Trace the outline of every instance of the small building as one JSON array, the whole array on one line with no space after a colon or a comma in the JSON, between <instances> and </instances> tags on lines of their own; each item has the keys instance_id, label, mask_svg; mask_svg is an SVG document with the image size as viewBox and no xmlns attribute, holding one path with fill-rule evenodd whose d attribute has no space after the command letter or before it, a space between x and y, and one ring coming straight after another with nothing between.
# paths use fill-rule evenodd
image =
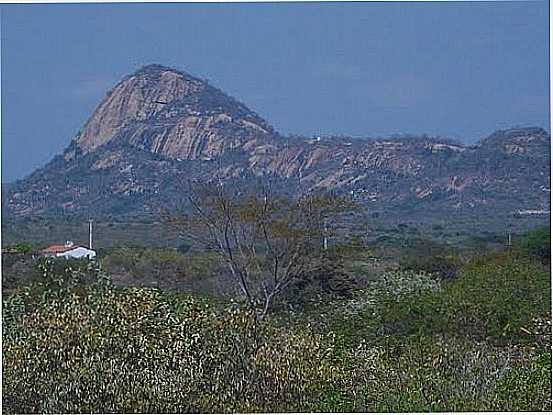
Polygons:
<instances>
[{"instance_id":1,"label":"small building","mask_svg":"<svg viewBox=\"0 0 553 415\"><path fill-rule=\"evenodd\" d=\"M66 241L65 245L53 245L41 251L42 256L49 257L62 257L66 259L75 258L75 259L84 258L92 259L96 257L96 252L93 250L83 246L75 245L70 241Z\"/></svg>"}]
</instances>

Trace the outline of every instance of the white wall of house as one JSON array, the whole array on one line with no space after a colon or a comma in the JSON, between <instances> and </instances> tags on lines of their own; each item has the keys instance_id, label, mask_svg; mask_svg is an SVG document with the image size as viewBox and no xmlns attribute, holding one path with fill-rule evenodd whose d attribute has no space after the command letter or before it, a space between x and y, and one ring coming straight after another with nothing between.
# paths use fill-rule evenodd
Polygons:
<instances>
[{"instance_id":1,"label":"white wall of house","mask_svg":"<svg viewBox=\"0 0 553 415\"><path fill-rule=\"evenodd\" d=\"M95 257L97 253L93 250L88 249L84 247L75 247L74 249L66 251L65 252L56 254L57 257L65 257L66 259L73 258L82 258L87 257L85 258L91 259Z\"/></svg>"}]
</instances>

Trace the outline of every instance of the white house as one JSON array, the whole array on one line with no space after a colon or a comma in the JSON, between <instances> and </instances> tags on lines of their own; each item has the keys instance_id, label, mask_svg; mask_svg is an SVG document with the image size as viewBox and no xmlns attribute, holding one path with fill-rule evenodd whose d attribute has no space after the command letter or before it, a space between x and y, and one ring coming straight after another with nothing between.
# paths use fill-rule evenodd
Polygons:
<instances>
[{"instance_id":1,"label":"white house","mask_svg":"<svg viewBox=\"0 0 553 415\"><path fill-rule=\"evenodd\" d=\"M63 257L67 259L72 258L86 258L91 259L96 256L96 252L93 250L83 246L74 245L71 241L67 241L65 245L53 245L41 251L42 255L48 257Z\"/></svg>"}]
</instances>

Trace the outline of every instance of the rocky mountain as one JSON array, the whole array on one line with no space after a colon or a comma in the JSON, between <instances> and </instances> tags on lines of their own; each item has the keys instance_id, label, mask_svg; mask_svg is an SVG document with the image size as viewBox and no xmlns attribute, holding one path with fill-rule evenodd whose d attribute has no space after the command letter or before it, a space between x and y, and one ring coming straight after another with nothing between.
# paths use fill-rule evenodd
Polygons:
<instances>
[{"instance_id":1,"label":"rocky mountain","mask_svg":"<svg viewBox=\"0 0 553 415\"><path fill-rule=\"evenodd\" d=\"M466 146L444 138L423 136L410 136L380 139L356 139L341 137L283 137L257 114L205 81L177 70L157 65L149 65L121 80L108 94L64 152L23 180L2 187L2 213L8 217L75 215L84 216L156 214L160 207L175 207L184 195L179 184L188 179L210 180L216 176L226 180L271 180L283 189L315 190L320 189L349 193L374 216L405 217L427 221L433 220L446 221L454 217L472 218L477 221L485 217L505 221L517 217L548 217L550 184L550 135L540 128L523 128L498 131L473 146Z\"/></svg>"}]
</instances>

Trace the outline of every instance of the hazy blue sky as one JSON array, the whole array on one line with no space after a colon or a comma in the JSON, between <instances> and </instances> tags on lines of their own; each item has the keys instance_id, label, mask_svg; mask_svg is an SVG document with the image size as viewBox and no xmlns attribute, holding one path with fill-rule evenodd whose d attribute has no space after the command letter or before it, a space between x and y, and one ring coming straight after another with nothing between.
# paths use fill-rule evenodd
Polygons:
<instances>
[{"instance_id":1,"label":"hazy blue sky","mask_svg":"<svg viewBox=\"0 0 553 415\"><path fill-rule=\"evenodd\" d=\"M537 125L549 129L549 87L548 4L544 1L521 2L463 3L356 3L231 4L1 5L2 182L22 177L63 151L111 86L123 76L145 64L156 63L177 67L205 79L248 105L283 133L316 134L335 133L359 136L387 135L397 133L442 134L472 143L496 129L519 125Z\"/></svg>"}]
</instances>

